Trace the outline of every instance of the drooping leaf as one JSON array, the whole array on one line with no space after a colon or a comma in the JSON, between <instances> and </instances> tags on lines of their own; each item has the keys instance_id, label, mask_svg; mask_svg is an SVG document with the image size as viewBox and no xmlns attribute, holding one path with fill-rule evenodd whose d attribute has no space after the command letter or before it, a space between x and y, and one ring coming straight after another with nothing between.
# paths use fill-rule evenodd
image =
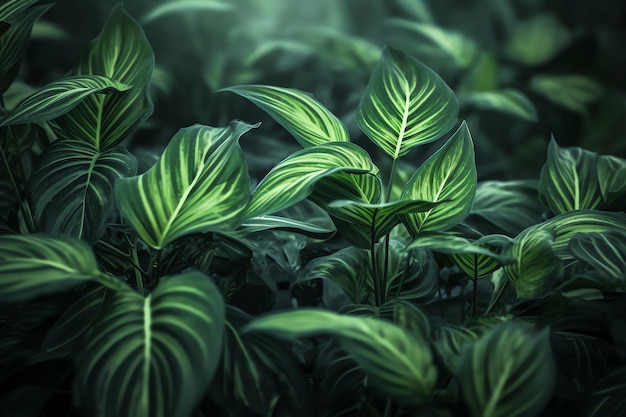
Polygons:
<instances>
[{"instance_id":1,"label":"drooping leaf","mask_svg":"<svg viewBox=\"0 0 626 417\"><path fill-rule=\"evenodd\" d=\"M463 397L473 417L533 417L539 414L551 398L555 377L555 365L550 346L548 330L536 331L523 324L514 322L505 322L493 328L476 340L463 347L458 362L458 377Z\"/></svg>"},{"instance_id":2,"label":"drooping leaf","mask_svg":"<svg viewBox=\"0 0 626 417\"><path fill-rule=\"evenodd\" d=\"M286 129L304 148L334 142L349 142L349 134L343 123L310 94L299 90L279 87L259 85L243 85L228 88L221 90L233 92L249 100L261 108Z\"/></svg>"},{"instance_id":3,"label":"drooping leaf","mask_svg":"<svg viewBox=\"0 0 626 417\"><path fill-rule=\"evenodd\" d=\"M421 213L400 215L401 220L414 237L421 231L443 231L456 225L469 214L476 191L477 177L473 145L469 130L464 121L459 128L443 147L434 154L417 170L404 187L401 196L401 200L422 200L440 203L430 210Z\"/></svg>"},{"instance_id":4,"label":"drooping leaf","mask_svg":"<svg viewBox=\"0 0 626 417\"><path fill-rule=\"evenodd\" d=\"M603 273L607 277L618 279L626 280L626 233L615 231L608 231L603 233L582 233L576 234L568 241L568 248L574 257L587 263Z\"/></svg>"},{"instance_id":5,"label":"drooping leaf","mask_svg":"<svg viewBox=\"0 0 626 417\"><path fill-rule=\"evenodd\" d=\"M602 86L597 82L587 77L580 75L542 75L540 74L533 77L530 81L530 88L556 104L578 113L586 114L586 106L600 98L603 92Z\"/></svg>"},{"instance_id":6,"label":"drooping leaf","mask_svg":"<svg viewBox=\"0 0 626 417\"><path fill-rule=\"evenodd\" d=\"M485 110L494 110L513 115L532 122L538 121L538 116L537 111L534 105L526 95L516 89L506 88L501 90L487 91L481 91L473 92L467 95L464 100L466 104Z\"/></svg>"},{"instance_id":7,"label":"drooping leaf","mask_svg":"<svg viewBox=\"0 0 626 417\"><path fill-rule=\"evenodd\" d=\"M244 157L238 142L241 135L258 126L234 120L228 127L220 128L198 125L180 129L170 142L158 161L150 170L139 176L119 180L115 187L115 197L121 216L129 223L143 242L158 250L177 238L191 233L211 231L232 231L249 199L249 178Z\"/></svg>"},{"instance_id":8,"label":"drooping leaf","mask_svg":"<svg viewBox=\"0 0 626 417\"><path fill-rule=\"evenodd\" d=\"M570 32L559 22L555 16L546 14L540 14L529 20L522 22L515 27L505 46L508 55L517 61L529 66L539 65L549 60L565 46L569 43L571 36Z\"/></svg>"},{"instance_id":9,"label":"drooping leaf","mask_svg":"<svg viewBox=\"0 0 626 417\"><path fill-rule=\"evenodd\" d=\"M407 154L413 147L434 141L442 136L455 125L458 115L458 102L453 92L437 74L420 62L404 53L390 48L386 48L372 74L366 91L357 109L357 123L363 132L379 147L390 156L395 159Z\"/></svg>"},{"instance_id":10,"label":"drooping leaf","mask_svg":"<svg viewBox=\"0 0 626 417\"><path fill-rule=\"evenodd\" d=\"M30 178L27 195L35 224L39 231L60 233L84 239L92 243L98 240L104 232L106 225L116 213L113 203L113 188L116 180L137 174L136 159L126 149L120 146L105 152L100 152L90 144L78 141L62 140L54 142L44 153L40 165Z\"/></svg>"},{"instance_id":11,"label":"drooping leaf","mask_svg":"<svg viewBox=\"0 0 626 417\"><path fill-rule=\"evenodd\" d=\"M604 201L608 204L612 202L617 198L626 192L626 160L622 158L607 155L603 155L598 158L597 165L597 176L599 183L599 187Z\"/></svg>"},{"instance_id":12,"label":"drooping leaf","mask_svg":"<svg viewBox=\"0 0 626 417\"><path fill-rule=\"evenodd\" d=\"M47 85L18 104L7 117L0 118L0 126L48 121L58 117L73 109L83 100L92 94L98 93L102 94L127 91L130 87L112 79L96 75L77 75L63 78Z\"/></svg>"},{"instance_id":13,"label":"drooping leaf","mask_svg":"<svg viewBox=\"0 0 626 417\"><path fill-rule=\"evenodd\" d=\"M117 292L106 302L98 319L93 325L82 350L77 357L73 391L74 405L82 414L92 416L145 417L190 416L208 387L219 363L224 329L224 303L220 292L210 278L201 273L193 271L164 278L153 292L145 298L130 290Z\"/></svg>"},{"instance_id":14,"label":"drooping leaf","mask_svg":"<svg viewBox=\"0 0 626 417\"><path fill-rule=\"evenodd\" d=\"M265 215L247 219L237 226L237 229L228 235L244 236L252 233L270 230L282 230L296 233L316 239L325 240L331 237L337 230L331 229L311 223L301 221L286 217Z\"/></svg>"},{"instance_id":15,"label":"drooping leaf","mask_svg":"<svg viewBox=\"0 0 626 417\"><path fill-rule=\"evenodd\" d=\"M55 236L44 234L32 234L28 235L0 235L0 274L3 278L0 282L0 304L25 302L39 296L61 292L77 285L94 279L100 274L95 257L90 247L84 242L75 238L62 236Z\"/></svg>"},{"instance_id":16,"label":"drooping leaf","mask_svg":"<svg viewBox=\"0 0 626 417\"><path fill-rule=\"evenodd\" d=\"M73 109L56 120L59 135L68 139L84 141L101 150L106 150L116 146L139 126L153 112L153 105L149 93L149 85L154 63L154 55L142 29L126 12L120 4L115 7L106 22L100 34L82 54L76 66L70 71L70 75L99 75L111 78L131 87L125 94L105 95L100 94L89 96Z\"/></svg>"},{"instance_id":17,"label":"drooping leaf","mask_svg":"<svg viewBox=\"0 0 626 417\"><path fill-rule=\"evenodd\" d=\"M164 16L165 16L177 13L197 13L202 11L211 12L221 12L233 10L233 5L222 1L200 0L177 0L163 3L155 7L144 15L139 21L144 25L150 23Z\"/></svg>"}]
</instances>

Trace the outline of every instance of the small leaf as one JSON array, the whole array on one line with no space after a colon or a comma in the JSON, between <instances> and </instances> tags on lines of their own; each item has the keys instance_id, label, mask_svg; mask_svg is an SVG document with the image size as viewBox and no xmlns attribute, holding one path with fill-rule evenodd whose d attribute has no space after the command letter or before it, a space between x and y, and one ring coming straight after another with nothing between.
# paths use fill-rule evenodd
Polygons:
<instances>
[{"instance_id":1,"label":"small leaf","mask_svg":"<svg viewBox=\"0 0 626 417\"><path fill-rule=\"evenodd\" d=\"M190 416L208 387L220 361L224 328L224 304L220 292L210 278L201 273L193 271L175 276L164 277L156 289L146 299L131 290L113 293L85 340L85 345L76 359L76 371L73 390L74 404L81 414L90 416L145 417Z\"/></svg>"},{"instance_id":2,"label":"small leaf","mask_svg":"<svg viewBox=\"0 0 626 417\"><path fill-rule=\"evenodd\" d=\"M493 110L514 115L526 120L533 122L539 121L537 111L534 105L526 95L516 89L508 88L500 90L472 92L465 97L465 103L486 110Z\"/></svg>"},{"instance_id":3,"label":"small leaf","mask_svg":"<svg viewBox=\"0 0 626 417\"><path fill-rule=\"evenodd\" d=\"M524 64L531 66L538 65L546 62L553 57L565 46L569 43L571 36L570 32L553 15L541 14L529 20L518 24L513 31L505 46L507 54L512 58Z\"/></svg>"},{"instance_id":4,"label":"small leaf","mask_svg":"<svg viewBox=\"0 0 626 417\"><path fill-rule=\"evenodd\" d=\"M421 213L401 215L401 220L413 236L422 231L443 231L455 226L469 214L476 190L477 178L473 144L467 124L463 122L447 143L434 154L417 170L404 187L401 196L401 200L421 200L439 203L433 209Z\"/></svg>"},{"instance_id":5,"label":"small leaf","mask_svg":"<svg viewBox=\"0 0 626 417\"><path fill-rule=\"evenodd\" d=\"M233 5L221 1L201 0L177 0L163 3L155 7L143 16L140 21L144 25L152 22L162 17L176 13L197 13L202 11L211 12L220 12L233 10Z\"/></svg>"},{"instance_id":6,"label":"small leaf","mask_svg":"<svg viewBox=\"0 0 626 417\"><path fill-rule=\"evenodd\" d=\"M349 142L349 134L344 124L310 94L294 89L260 85L241 85L220 90L233 92L251 101L266 112L281 125L305 148L332 142Z\"/></svg>"},{"instance_id":7,"label":"small leaf","mask_svg":"<svg viewBox=\"0 0 626 417\"><path fill-rule=\"evenodd\" d=\"M607 204L612 202L626 192L626 159L605 155L603 155L598 158L597 169L597 175L600 189L603 199Z\"/></svg>"},{"instance_id":8,"label":"small leaf","mask_svg":"<svg viewBox=\"0 0 626 417\"><path fill-rule=\"evenodd\" d=\"M266 215L247 219L237 226L237 229L233 232L227 234L231 235L244 236L253 233L270 230L282 230L300 234L315 239L325 240L331 237L337 230L327 228L311 223L297 220L285 217Z\"/></svg>"},{"instance_id":9,"label":"small leaf","mask_svg":"<svg viewBox=\"0 0 626 417\"><path fill-rule=\"evenodd\" d=\"M119 180L115 187L115 196L121 216L129 223L144 242L155 249L160 249L170 242L182 236L199 232L233 230L249 199L249 178L244 157L238 142L241 135L258 126L234 120L228 127L220 128L198 125L181 129L171 140L158 161L150 170L139 176Z\"/></svg>"},{"instance_id":10,"label":"small leaf","mask_svg":"<svg viewBox=\"0 0 626 417\"><path fill-rule=\"evenodd\" d=\"M414 147L437 140L453 127L458 118L458 102L453 92L439 76L424 64L404 53L390 48L386 48L372 74L368 85L357 111L357 123L363 132L379 147L390 156L395 159L405 155Z\"/></svg>"},{"instance_id":11,"label":"small leaf","mask_svg":"<svg viewBox=\"0 0 626 417\"><path fill-rule=\"evenodd\" d=\"M602 86L597 82L587 77L579 75L536 75L530 81L530 88L535 91L541 94L554 103L557 104L577 113L586 114L586 106L600 98L603 92Z\"/></svg>"},{"instance_id":12,"label":"small leaf","mask_svg":"<svg viewBox=\"0 0 626 417\"><path fill-rule=\"evenodd\" d=\"M626 280L626 233L615 231L610 231L602 233L583 233L575 234L570 240L567 247L574 257L587 263L603 273L607 277L618 279Z\"/></svg>"}]
</instances>

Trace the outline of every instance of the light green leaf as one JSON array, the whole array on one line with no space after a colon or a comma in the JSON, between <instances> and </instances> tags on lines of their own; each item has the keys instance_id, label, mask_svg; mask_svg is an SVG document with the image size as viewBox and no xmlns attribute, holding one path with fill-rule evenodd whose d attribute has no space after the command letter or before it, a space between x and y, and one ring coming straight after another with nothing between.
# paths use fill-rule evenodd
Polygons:
<instances>
[{"instance_id":1,"label":"light green leaf","mask_svg":"<svg viewBox=\"0 0 626 417\"><path fill-rule=\"evenodd\" d=\"M602 233L582 233L576 234L568 241L568 249L575 258L583 261L589 264L598 270L607 277L626 280L626 233L615 231L609 231Z\"/></svg>"},{"instance_id":2,"label":"light green leaf","mask_svg":"<svg viewBox=\"0 0 626 417\"><path fill-rule=\"evenodd\" d=\"M281 125L305 148L332 142L349 142L349 134L344 124L310 94L299 90L279 87L259 85L241 85L220 90L233 92L251 101L266 112Z\"/></svg>"},{"instance_id":3,"label":"light green leaf","mask_svg":"<svg viewBox=\"0 0 626 417\"><path fill-rule=\"evenodd\" d=\"M600 189L603 199L607 204L612 202L626 192L626 159L605 155L603 155L598 158L597 169L597 175Z\"/></svg>"},{"instance_id":4,"label":"light green leaf","mask_svg":"<svg viewBox=\"0 0 626 417\"><path fill-rule=\"evenodd\" d=\"M60 233L84 239L92 243L98 240L104 232L107 223L117 214L113 202L113 188L116 180L137 174L136 160L126 149L120 146L105 152L100 152L91 145L77 141L61 140L53 143L43 154L40 165L30 178L27 195L35 224L39 231Z\"/></svg>"},{"instance_id":5,"label":"light green leaf","mask_svg":"<svg viewBox=\"0 0 626 417\"><path fill-rule=\"evenodd\" d=\"M64 138L86 142L101 150L106 150L116 146L139 126L154 111L149 92L149 85L154 63L154 55L142 29L126 12L120 4L115 7L99 35L81 55L78 64L70 71L70 75L99 75L111 78L131 87L125 94L105 95L90 95L71 111L56 119L57 133Z\"/></svg>"},{"instance_id":6,"label":"light green leaf","mask_svg":"<svg viewBox=\"0 0 626 417\"><path fill-rule=\"evenodd\" d=\"M232 231L249 200L249 178L244 157L238 142L241 135L258 126L234 120L228 127L220 128L198 125L181 129L172 139L156 164L141 176L119 180L115 187L115 196L121 216L129 223L144 242L155 249L160 249L177 238L193 233L212 231Z\"/></svg>"},{"instance_id":7,"label":"light green leaf","mask_svg":"<svg viewBox=\"0 0 626 417\"><path fill-rule=\"evenodd\" d=\"M297 233L315 239L325 240L331 237L337 230L327 228L311 223L297 220L285 217L266 215L247 219L237 226L236 230L228 235L244 236L253 233L270 230L282 230Z\"/></svg>"},{"instance_id":8,"label":"light green leaf","mask_svg":"<svg viewBox=\"0 0 626 417\"><path fill-rule=\"evenodd\" d=\"M456 225L468 215L471 209L476 190L477 176L472 139L467 125L464 121L447 143L434 154L417 170L404 187L401 196L401 200L420 200L436 202L442 202L432 209L421 213L401 215L401 220L413 236L422 231L443 231Z\"/></svg>"},{"instance_id":9,"label":"light green leaf","mask_svg":"<svg viewBox=\"0 0 626 417\"><path fill-rule=\"evenodd\" d=\"M301 201L310 195L316 182L323 178L339 172L345 172L355 174L377 174L377 169L366 152L356 145L346 142L335 142L308 148L294 153L274 167L262 180L253 192L251 202L244 215L245 219L275 212Z\"/></svg>"},{"instance_id":10,"label":"light green leaf","mask_svg":"<svg viewBox=\"0 0 626 417\"><path fill-rule=\"evenodd\" d=\"M548 328L538 332L524 324L513 322L506 322L498 325L484 334L477 340L464 346L459 359L457 373L463 397L473 417L533 417L538 415L550 400L555 380L555 363L550 346Z\"/></svg>"},{"instance_id":11,"label":"light green leaf","mask_svg":"<svg viewBox=\"0 0 626 417\"><path fill-rule=\"evenodd\" d=\"M326 334L337 337L345 350L364 369L372 383L382 394L387 395L402 403L414 405L421 404L430 400L437 378L437 372L428 343L422 338L388 322L372 318L347 316L317 309L301 309L294 311L268 315L252 321L243 330L269 333L277 337L289 340Z\"/></svg>"},{"instance_id":12,"label":"light green leaf","mask_svg":"<svg viewBox=\"0 0 626 417\"><path fill-rule=\"evenodd\" d=\"M165 278L146 299L133 291L116 292L105 304L99 318L94 324L76 361L76 373L74 377L74 405L83 415L109 417L149 417L190 416L207 389L220 361L224 328L224 303L219 290L210 278L199 272L189 272Z\"/></svg>"},{"instance_id":13,"label":"light green leaf","mask_svg":"<svg viewBox=\"0 0 626 417\"><path fill-rule=\"evenodd\" d=\"M469 105L477 107L481 109L498 111L514 115L526 120L534 122L538 121L538 116L537 111L534 105L526 95L516 89L510 88L492 91L479 91L468 94L465 98L464 102Z\"/></svg>"},{"instance_id":14,"label":"light green leaf","mask_svg":"<svg viewBox=\"0 0 626 417\"><path fill-rule=\"evenodd\" d=\"M600 98L603 92L602 86L597 82L587 77L579 75L536 75L530 81L530 88L535 91L541 94L554 103L577 113L586 114L586 106Z\"/></svg>"},{"instance_id":15,"label":"light green leaf","mask_svg":"<svg viewBox=\"0 0 626 417\"><path fill-rule=\"evenodd\" d=\"M94 75L78 75L63 78L47 85L18 104L8 116L0 120L0 126L48 121L60 116L75 108L79 103L92 94L101 93L101 94L127 91L130 87L106 77Z\"/></svg>"},{"instance_id":16,"label":"light green leaf","mask_svg":"<svg viewBox=\"0 0 626 417\"><path fill-rule=\"evenodd\" d=\"M0 304L25 302L39 296L57 293L67 290L77 285L94 279L100 275L94 254L89 246L83 241L70 237L41 234L31 234L29 235L6 235L0 236L0 275L2 279L0 283Z\"/></svg>"},{"instance_id":17,"label":"light green leaf","mask_svg":"<svg viewBox=\"0 0 626 417\"><path fill-rule=\"evenodd\" d=\"M147 24L164 16L177 13L197 13L202 11L209 12L221 12L233 10L233 5L221 1L201 0L177 0L163 3L155 7L144 15L140 20L143 25Z\"/></svg>"},{"instance_id":18,"label":"light green leaf","mask_svg":"<svg viewBox=\"0 0 626 417\"><path fill-rule=\"evenodd\" d=\"M458 102L453 92L439 76L424 64L404 53L391 48L386 48L372 74L368 85L357 111L357 123L361 129L377 146L394 159L407 154L413 147L434 141L442 136L455 125L458 115Z\"/></svg>"},{"instance_id":19,"label":"light green leaf","mask_svg":"<svg viewBox=\"0 0 626 417\"><path fill-rule=\"evenodd\" d=\"M548 147L548 158L542 169L540 177L539 192L540 199L556 214L583 209L593 209L599 206L603 200L597 175L598 155L580 148L560 148L553 137Z\"/></svg>"},{"instance_id":20,"label":"light green leaf","mask_svg":"<svg viewBox=\"0 0 626 417\"><path fill-rule=\"evenodd\" d=\"M516 26L505 45L506 51L509 56L517 61L530 66L538 65L544 63L553 57L565 46L569 43L571 36L570 32L559 22L555 16L546 14L540 14L527 21L521 23Z\"/></svg>"}]
</instances>

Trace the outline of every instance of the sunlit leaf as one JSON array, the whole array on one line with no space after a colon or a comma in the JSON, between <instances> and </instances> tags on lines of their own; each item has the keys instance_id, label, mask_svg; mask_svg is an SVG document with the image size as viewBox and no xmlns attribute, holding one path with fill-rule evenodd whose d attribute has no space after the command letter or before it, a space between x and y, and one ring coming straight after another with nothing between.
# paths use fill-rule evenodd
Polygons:
<instances>
[{"instance_id":1,"label":"sunlit leaf","mask_svg":"<svg viewBox=\"0 0 626 417\"><path fill-rule=\"evenodd\" d=\"M467 124L464 122L443 147L434 154L417 170L404 187L401 197L402 200L420 200L436 202L441 202L432 209L421 213L401 215L402 222L413 236L422 231L440 231L448 229L456 225L469 214L476 190L477 178L473 144Z\"/></svg>"},{"instance_id":2,"label":"sunlit leaf","mask_svg":"<svg viewBox=\"0 0 626 417\"><path fill-rule=\"evenodd\" d=\"M493 110L514 115L526 120L534 122L538 121L538 116L537 111L534 105L526 95L516 89L508 88L503 90L473 92L467 95L464 100L466 104L471 105L484 110Z\"/></svg>"},{"instance_id":3,"label":"sunlit leaf","mask_svg":"<svg viewBox=\"0 0 626 417\"><path fill-rule=\"evenodd\" d=\"M220 292L210 278L199 272L188 272L176 276L164 277L156 289L145 299L132 290L116 292L106 301L98 320L94 323L76 362L73 392L74 404L81 414L92 416L145 417L190 416L208 387L219 363L224 329L224 303Z\"/></svg>"},{"instance_id":4,"label":"sunlit leaf","mask_svg":"<svg viewBox=\"0 0 626 417\"><path fill-rule=\"evenodd\" d=\"M512 58L524 64L531 66L538 65L544 63L553 57L565 46L569 43L571 36L570 32L553 15L539 14L531 19L521 23L516 26L513 31L505 46L507 54Z\"/></svg>"},{"instance_id":5,"label":"sunlit leaf","mask_svg":"<svg viewBox=\"0 0 626 417\"><path fill-rule=\"evenodd\" d=\"M607 155L603 155L598 158L597 169L597 175L602 196L606 203L610 203L626 192L626 161L625 159Z\"/></svg>"},{"instance_id":6,"label":"sunlit leaf","mask_svg":"<svg viewBox=\"0 0 626 417\"><path fill-rule=\"evenodd\" d=\"M541 94L554 103L564 107L572 111L585 114L587 105L597 100L603 94L603 88L599 83L587 77L580 75L536 75L530 81L530 88Z\"/></svg>"},{"instance_id":7,"label":"sunlit leaf","mask_svg":"<svg viewBox=\"0 0 626 417\"><path fill-rule=\"evenodd\" d=\"M582 233L574 235L568 242L568 248L574 257L587 263L603 273L608 277L622 279L626 279L626 232L609 231L602 233Z\"/></svg>"},{"instance_id":8,"label":"sunlit leaf","mask_svg":"<svg viewBox=\"0 0 626 417\"><path fill-rule=\"evenodd\" d=\"M200 0L177 0L175 1L169 1L155 7L144 15L140 20L141 23L145 25L164 16L179 13L196 13L204 11L207 12L221 12L233 10L233 5L222 1Z\"/></svg>"},{"instance_id":9,"label":"sunlit leaf","mask_svg":"<svg viewBox=\"0 0 626 417\"><path fill-rule=\"evenodd\" d=\"M227 88L221 91L233 92L251 101L265 111L288 131L305 148L330 142L349 142L349 134L344 124L310 94L299 90L279 87L259 85L243 85Z\"/></svg>"},{"instance_id":10,"label":"sunlit leaf","mask_svg":"<svg viewBox=\"0 0 626 417\"><path fill-rule=\"evenodd\" d=\"M548 329L536 331L524 324L513 322L506 322L495 327L476 340L464 346L459 357L457 374L464 399L473 417L533 417L538 415L547 404L551 397L555 379L555 365L550 346Z\"/></svg>"},{"instance_id":11,"label":"sunlit leaf","mask_svg":"<svg viewBox=\"0 0 626 417\"><path fill-rule=\"evenodd\" d=\"M156 164L141 176L119 180L115 187L115 197L121 215L133 228L142 240L155 249L159 249L177 238L191 233L211 231L232 231L249 199L249 178L244 157L238 142L241 135L258 126L234 120L228 127L220 128L198 125L181 129L172 139Z\"/></svg>"},{"instance_id":12,"label":"sunlit leaf","mask_svg":"<svg viewBox=\"0 0 626 417\"><path fill-rule=\"evenodd\" d=\"M30 179L27 195L33 215L33 219L39 231L61 233L85 239L90 242L96 242L105 230L106 225L116 214L113 202L113 188L116 180L136 174L136 160L126 149L120 146L105 152L100 152L91 145L76 141L63 140L53 143L44 153L39 166Z\"/></svg>"},{"instance_id":13,"label":"sunlit leaf","mask_svg":"<svg viewBox=\"0 0 626 417\"><path fill-rule=\"evenodd\" d=\"M407 154L413 147L434 141L442 136L455 125L458 115L458 102L453 92L437 74L417 60L402 52L386 47L372 74L366 91L358 107L357 122L362 131L387 154L395 159Z\"/></svg>"}]
</instances>

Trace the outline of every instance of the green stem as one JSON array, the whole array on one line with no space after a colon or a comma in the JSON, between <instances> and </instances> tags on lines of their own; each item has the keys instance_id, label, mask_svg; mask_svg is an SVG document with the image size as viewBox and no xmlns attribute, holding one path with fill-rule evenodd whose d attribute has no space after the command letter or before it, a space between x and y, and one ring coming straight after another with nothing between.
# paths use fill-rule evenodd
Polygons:
<instances>
[{"instance_id":1,"label":"green stem","mask_svg":"<svg viewBox=\"0 0 626 417\"><path fill-rule=\"evenodd\" d=\"M392 163L391 169L389 175L387 186L385 192L385 198L384 202L389 202L391 195L396 172L397 160L399 159L394 159Z\"/></svg>"},{"instance_id":2,"label":"green stem","mask_svg":"<svg viewBox=\"0 0 626 417\"><path fill-rule=\"evenodd\" d=\"M26 206L23 200L20 192L12 172L10 165L2 148L0 148L0 154L9 179L12 190L19 205L20 210L26 223L27 228L30 233L34 232L36 230L32 216L30 210Z\"/></svg>"}]
</instances>

